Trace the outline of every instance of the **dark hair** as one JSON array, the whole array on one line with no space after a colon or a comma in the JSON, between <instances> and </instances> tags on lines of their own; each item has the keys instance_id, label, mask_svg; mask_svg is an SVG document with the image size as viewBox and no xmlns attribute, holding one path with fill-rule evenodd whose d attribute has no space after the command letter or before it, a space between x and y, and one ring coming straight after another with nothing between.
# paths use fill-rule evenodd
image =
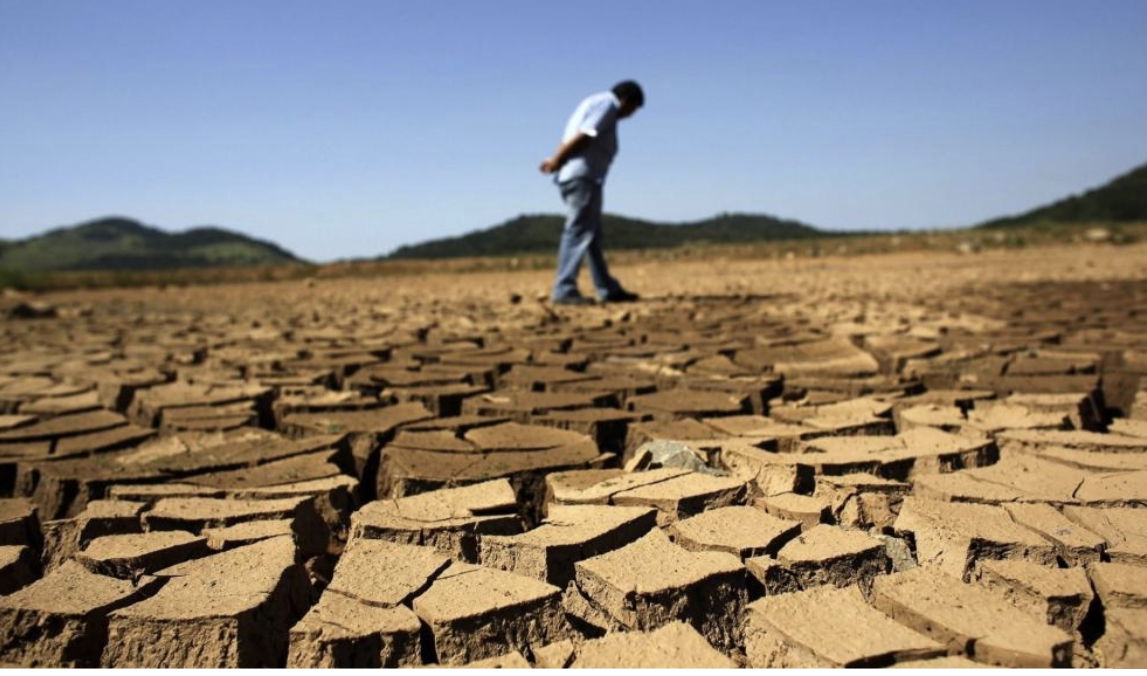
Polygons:
<instances>
[{"instance_id":1,"label":"dark hair","mask_svg":"<svg viewBox=\"0 0 1147 676\"><path fill-rule=\"evenodd\" d=\"M625 80L615 85L612 89L613 94L620 100L631 102L636 107L640 107L645 104L644 93L641 87L636 81L630 80Z\"/></svg>"}]
</instances>

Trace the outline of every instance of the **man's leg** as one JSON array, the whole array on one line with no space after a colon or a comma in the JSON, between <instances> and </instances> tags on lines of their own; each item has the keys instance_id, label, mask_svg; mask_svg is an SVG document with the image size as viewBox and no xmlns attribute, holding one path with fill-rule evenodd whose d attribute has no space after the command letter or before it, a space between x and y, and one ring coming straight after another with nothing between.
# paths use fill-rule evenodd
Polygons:
<instances>
[{"instance_id":1,"label":"man's leg","mask_svg":"<svg viewBox=\"0 0 1147 676\"><path fill-rule=\"evenodd\" d=\"M603 205L603 186L599 183L595 183L591 203L593 229L586 249L589 270L599 299L604 299L621 291L621 285L610 275L603 250L604 236L602 223Z\"/></svg>"},{"instance_id":2,"label":"man's leg","mask_svg":"<svg viewBox=\"0 0 1147 676\"><path fill-rule=\"evenodd\" d=\"M580 296L577 286L577 278L581 261L592 241L596 222L600 228L600 215L595 219L593 215L595 184L592 180L576 179L558 185L567 207L567 218L562 232L558 255L556 276L552 293L552 300L563 300ZM597 186L597 207L600 211L600 186Z\"/></svg>"}]
</instances>

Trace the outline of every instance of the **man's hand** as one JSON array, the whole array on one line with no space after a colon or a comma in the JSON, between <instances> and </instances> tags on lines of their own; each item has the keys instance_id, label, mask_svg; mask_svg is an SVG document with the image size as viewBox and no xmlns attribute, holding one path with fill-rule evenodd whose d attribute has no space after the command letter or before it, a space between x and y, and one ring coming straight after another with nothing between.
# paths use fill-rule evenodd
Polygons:
<instances>
[{"instance_id":1,"label":"man's hand","mask_svg":"<svg viewBox=\"0 0 1147 676\"><path fill-rule=\"evenodd\" d=\"M556 172L561 168L561 164L556 157L549 157L542 162L539 168L542 173L547 174L551 174Z\"/></svg>"},{"instance_id":2,"label":"man's hand","mask_svg":"<svg viewBox=\"0 0 1147 676\"><path fill-rule=\"evenodd\" d=\"M549 174L557 172L573 154L577 152L589 142L590 137L584 133L579 133L565 142L560 144L554 154L542 162L539 168L542 173Z\"/></svg>"}]
</instances>

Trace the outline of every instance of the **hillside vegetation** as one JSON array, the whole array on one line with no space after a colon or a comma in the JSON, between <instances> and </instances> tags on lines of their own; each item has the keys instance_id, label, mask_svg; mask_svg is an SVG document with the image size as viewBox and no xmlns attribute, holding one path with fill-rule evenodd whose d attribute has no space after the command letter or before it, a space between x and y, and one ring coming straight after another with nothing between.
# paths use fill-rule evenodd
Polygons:
<instances>
[{"instance_id":1,"label":"hillside vegetation","mask_svg":"<svg viewBox=\"0 0 1147 676\"><path fill-rule=\"evenodd\" d=\"M218 228L200 227L177 233L169 233L123 217L108 217L70 227L58 228L23 240L0 241L0 269L21 272L72 270L135 270L298 263L300 259L277 245Z\"/></svg>"},{"instance_id":2,"label":"hillside vegetation","mask_svg":"<svg viewBox=\"0 0 1147 676\"><path fill-rule=\"evenodd\" d=\"M700 221L676 224L660 223L607 214L604 218L605 242L609 250L667 248L690 244L728 244L823 237L832 234L797 221L779 219L768 215L724 214ZM496 226L457 237L445 238L400 247L386 257L390 259L427 259L524 254L556 251L564 222L564 216L543 214L539 215L523 215Z\"/></svg>"},{"instance_id":3,"label":"hillside vegetation","mask_svg":"<svg viewBox=\"0 0 1147 676\"><path fill-rule=\"evenodd\" d=\"M1074 195L1020 214L991 220L979 225L984 228L1005 227L1043 223L1063 223L1134 222L1147 220L1147 163L1111 180L1106 184L1079 195Z\"/></svg>"}]
</instances>

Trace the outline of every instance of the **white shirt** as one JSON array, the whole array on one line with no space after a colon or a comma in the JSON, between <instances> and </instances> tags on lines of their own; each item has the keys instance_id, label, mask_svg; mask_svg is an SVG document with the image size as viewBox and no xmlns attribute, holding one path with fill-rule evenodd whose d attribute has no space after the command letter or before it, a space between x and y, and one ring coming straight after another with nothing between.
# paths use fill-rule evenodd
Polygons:
<instances>
[{"instance_id":1,"label":"white shirt","mask_svg":"<svg viewBox=\"0 0 1147 676\"><path fill-rule=\"evenodd\" d=\"M555 180L563 182L579 178L588 178L602 183L618 148L616 129L621 102L611 91L590 95L579 104L567 122L563 136L563 143L582 133L590 137L584 146L569 158L559 171Z\"/></svg>"}]
</instances>

